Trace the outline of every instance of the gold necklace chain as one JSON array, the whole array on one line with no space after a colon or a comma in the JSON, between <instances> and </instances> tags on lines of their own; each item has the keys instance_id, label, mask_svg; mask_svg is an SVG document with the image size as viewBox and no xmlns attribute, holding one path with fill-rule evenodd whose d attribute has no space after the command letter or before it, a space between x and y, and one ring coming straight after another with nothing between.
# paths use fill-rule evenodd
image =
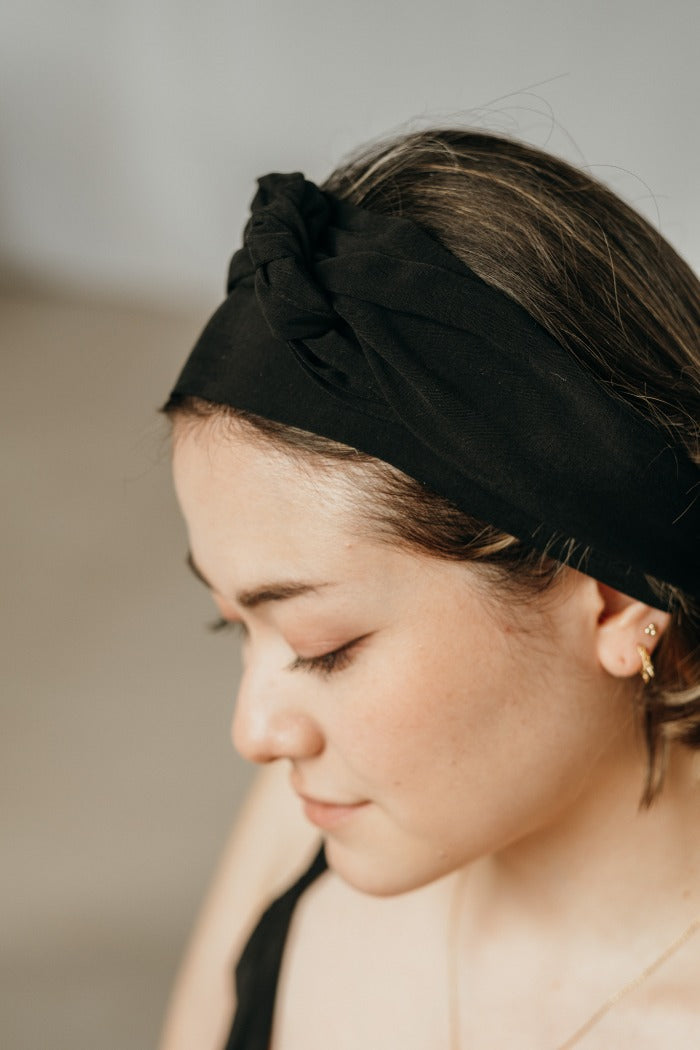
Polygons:
<instances>
[{"instance_id":1,"label":"gold necklace chain","mask_svg":"<svg viewBox=\"0 0 700 1050\"><path fill-rule=\"evenodd\" d=\"M568 1050L576 1044L615 1006L629 993L633 991L655 972L700 929L700 920L696 919L690 925L677 939L673 942L650 964L635 977L601 1004L576 1032L563 1043L558 1046L556 1050Z\"/></svg>"},{"instance_id":2,"label":"gold necklace chain","mask_svg":"<svg viewBox=\"0 0 700 1050\"><path fill-rule=\"evenodd\" d=\"M555 1050L571 1050L612 1009L627 995L643 984L651 976L700 930L700 919L696 919L651 963L631 980L605 1000L569 1038L557 1046ZM448 934L449 948L448 971L450 1050L460 1050L459 998L457 973L458 943L458 923L460 912L460 890L465 880L465 872L456 881L449 909L449 929Z\"/></svg>"}]
</instances>

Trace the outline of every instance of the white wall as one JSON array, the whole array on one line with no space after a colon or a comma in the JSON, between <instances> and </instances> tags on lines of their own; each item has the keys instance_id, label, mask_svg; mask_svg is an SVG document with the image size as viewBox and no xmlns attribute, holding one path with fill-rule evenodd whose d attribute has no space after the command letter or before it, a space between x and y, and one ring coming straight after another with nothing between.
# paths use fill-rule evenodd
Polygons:
<instances>
[{"instance_id":1,"label":"white wall","mask_svg":"<svg viewBox=\"0 0 700 1050\"><path fill-rule=\"evenodd\" d=\"M0 36L1 128L0 238L4 266L54 280L159 296L204 295L215 299L222 285L226 260L236 244L255 176L269 170L301 170L321 178L345 151L412 118L479 122L518 134L588 164L643 209L694 264L700 263L699 145L698 134L700 7L696 0L546 0L461 2L412 0L57 0L5 0Z\"/></svg>"}]
</instances>

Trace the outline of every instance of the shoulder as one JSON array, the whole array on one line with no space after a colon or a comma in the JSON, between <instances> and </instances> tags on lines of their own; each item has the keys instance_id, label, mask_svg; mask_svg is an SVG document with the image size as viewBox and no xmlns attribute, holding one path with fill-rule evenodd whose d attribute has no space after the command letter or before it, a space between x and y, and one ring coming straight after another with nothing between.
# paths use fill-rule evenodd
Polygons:
<instances>
[{"instance_id":1,"label":"shoulder","mask_svg":"<svg viewBox=\"0 0 700 1050\"><path fill-rule=\"evenodd\" d=\"M319 845L318 835L305 820L288 786L285 768L279 764L266 768L259 774L234 826L202 908L177 978L168 1010L159 1050L218 1050L225 1038L235 1006L233 972L236 960L264 908L293 882L309 863Z\"/></svg>"}]
</instances>

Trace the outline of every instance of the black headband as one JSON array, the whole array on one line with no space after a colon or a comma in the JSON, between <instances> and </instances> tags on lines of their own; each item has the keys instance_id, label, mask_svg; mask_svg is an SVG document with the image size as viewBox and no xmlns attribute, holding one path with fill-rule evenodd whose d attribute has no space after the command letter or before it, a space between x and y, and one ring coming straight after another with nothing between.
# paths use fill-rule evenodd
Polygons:
<instances>
[{"instance_id":1,"label":"black headband","mask_svg":"<svg viewBox=\"0 0 700 1050\"><path fill-rule=\"evenodd\" d=\"M207 324L176 383L172 397L194 396L235 407L348 444L390 463L472 515L636 598L663 606L645 579L646 574L696 595L700 592L700 470L682 449L670 447L662 433L613 396L515 302L487 284L414 222L373 213L331 196L297 174L262 177L245 233L245 246L232 257L227 298Z\"/></svg>"}]
</instances>

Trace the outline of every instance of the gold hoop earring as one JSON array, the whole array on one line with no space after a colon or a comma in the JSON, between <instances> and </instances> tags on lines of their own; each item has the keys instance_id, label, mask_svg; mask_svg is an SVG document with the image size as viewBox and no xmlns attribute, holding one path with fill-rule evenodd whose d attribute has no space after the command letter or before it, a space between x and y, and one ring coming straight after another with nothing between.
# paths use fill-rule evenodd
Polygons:
<instances>
[{"instance_id":1,"label":"gold hoop earring","mask_svg":"<svg viewBox=\"0 0 700 1050\"><path fill-rule=\"evenodd\" d=\"M641 661L641 666L640 673L643 681L646 685L655 675L655 669L648 650L645 646L639 645L636 647Z\"/></svg>"}]
</instances>

